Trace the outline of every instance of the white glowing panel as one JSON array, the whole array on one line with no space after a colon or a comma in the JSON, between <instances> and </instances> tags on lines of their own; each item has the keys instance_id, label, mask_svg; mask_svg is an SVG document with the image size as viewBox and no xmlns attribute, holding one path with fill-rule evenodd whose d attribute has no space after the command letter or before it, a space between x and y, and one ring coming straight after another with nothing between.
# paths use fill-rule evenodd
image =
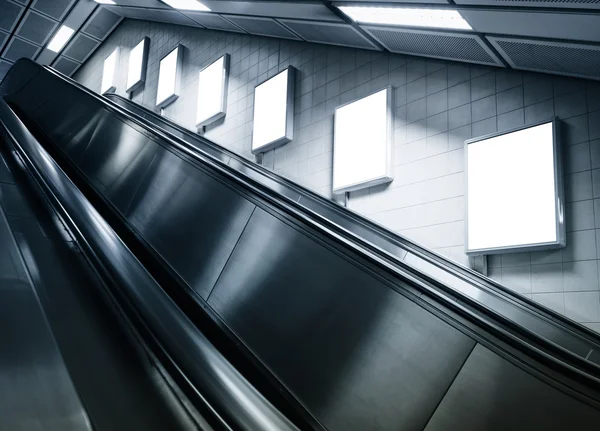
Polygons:
<instances>
[{"instance_id":1,"label":"white glowing panel","mask_svg":"<svg viewBox=\"0 0 600 431\"><path fill-rule=\"evenodd\" d=\"M498 134L478 140L469 140L465 145L467 168L467 228L466 251L471 254L486 254L565 246L562 177L559 144L557 140L556 122L549 122L504 134Z\"/></svg>"},{"instance_id":2,"label":"white glowing panel","mask_svg":"<svg viewBox=\"0 0 600 431\"><path fill-rule=\"evenodd\" d=\"M159 68L159 74L157 95L156 104L157 108L164 108L176 100L179 96L181 77L183 50L183 46L179 45L169 53L160 61Z\"/></svg>"},{"instance_id":3,"label":"white glowing panel","mask_svg":"<svg viewBox=\"0 0 600 431\"><path fill-rule=\"evenodd\" d=\"M392 123L393 119L392 110L392 91L389 87L358 100L339 107L335 110L334 129L333 181L333 193L341 193L361 189L393 180L391 163L393 143Z\"/></svg>"},{"instance_id":4,"label":"white glowing panel","mask_svg":"<svg viewBox=\"0 0 600 431\"><path fill-rule=\"evenodd\" d=\"M126 92L132 92L134 91L144 84L146 75L148 54L150 39L146 37L131 50L129 57L128 75Z\"/></svg>"},{"instance_id":5,"label":"white glowing panel","mask_svg":"<svg viewBox=\"0 0 600 431\"><path fill-rule=\"evenodd\" d=\"M209 124L225 116L226 114L228 83L229 79L229 67L230 59L228 53L199 72L199 83L197 113L196 124L198 128Z\"/></svg>"},{"instance_id":6,"label":"white glowing panel","mask_svg":"<svg viewBox=\"0 0 600 431\"><path fill-rule=\"evenodd\" d=\"M116 75L118 67L119 55L120 50L117 47L104 61L101 88L101 94L104 94L108 92L114 92L116 89Z\"/></svg>"},{"instance_id":7,"label":"white glowing panel","mask_svg":"<svg viewBox=\"0 0 600 431\"><path fill-rule=\"evenodd\" d=\"M294 98L295 69L290 67L259 85L255 88L252 148L252 153L259 153L284 144L290 142L293 138Z\"/></svg>"},{"instance_id":8,"label":"white glowing panel","mask_svg":"<svg viewBox=\"0 0 600 431\"><path fill-rule=\"evenodd\" d=\"M458 11L449 9L418 8L412 7L353 6L339 6L339 9L353 20L359 23L377 24L429 28L437 28L461 30L472 30L471 26L469 25Z\"/></svg>"}]
</instances>

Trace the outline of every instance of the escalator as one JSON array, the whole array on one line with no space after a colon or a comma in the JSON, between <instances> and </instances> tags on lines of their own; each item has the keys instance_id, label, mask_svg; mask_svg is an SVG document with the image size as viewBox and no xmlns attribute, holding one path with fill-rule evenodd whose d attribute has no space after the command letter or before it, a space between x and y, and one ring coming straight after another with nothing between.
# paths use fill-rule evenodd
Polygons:
<instances>
[{"instance_id":1,"label":"escalator","mask_svg":"<svg viewBox=\"0 0 600 431\"><path fill-rule=\"evenodd\" d=\"M596 334L530 302L513 296L499 285L390 233L380 227L123 100L111 103L52 71L28 61L18 61L0 85L0 94L35 138L170 299L257 391L301 429L359 430L596 429L600 426L600 342ZM168 328L152 326L174 365L190 373L194 356L168 340ZM192 380L207 391L201 382L212 374L205 373Z\"/></svg>"}]
</instances>

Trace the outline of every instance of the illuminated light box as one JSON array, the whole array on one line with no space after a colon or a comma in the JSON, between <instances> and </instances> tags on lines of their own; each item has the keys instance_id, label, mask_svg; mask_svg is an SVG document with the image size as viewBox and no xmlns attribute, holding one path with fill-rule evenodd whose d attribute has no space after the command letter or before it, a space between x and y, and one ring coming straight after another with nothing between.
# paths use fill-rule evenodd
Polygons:
<instances>
[{"instance_id":1,"label":"illuminated light box","mask_svg":"<svg viewBox=\"0 0 600 431\"><path fill-rule=\"evenodd\" d=\"M466 217L466 253L472 255L534 250L565 247L565 237L562 174L558 128L558 120L551 121L504 133L500 133L465 141L467 190Z\"/></svg>"},{"instance_id":2,"label":"illuminated light box","mask_svg":"<svg viewBox=\"0 0 600 431\"><path fill-rule=\"evenodd\" d=\"M116 89L116 73L117 75L119 57L120 49L116 48L104 61L101 88L101 95L110 92L114 92Z\"/></svg>"},{"instance_id":3,"label":"illuminated light box","mask_svg":"<svg viewBox=\"0 0 600 431\"><path fill-rule=\"evenodd\" d=\"M127 84L126 92L131 93L143 85L145 81L146 75L150 39L146 37L131 50L129 57L129 62Z\"/></svg>"},{"instance_id":4,"label":"illuminated light box","mask_svg":"<svg viewBox=\"0 0 600 431\"><path fill-rule=\"evenodd\" d=\"M199 72L198 102L196 124L198 128L205 126L225 116L226 112L229 75L230 55L226 54Z\"/></svg>"},{"instance_id":5,"label":"illuminated light box","mask_svg":"<svg viewBox=\"0 0 600 431\"><path fill-rule=\"evenodd\" d=\"M287 143L293 139L295 70L292 66L257 86L254 93L254 107L252 149L252 153L260 153Z\"/></svg>"},{"instance_id":6,"label":"illuminated light box","mask_svg":"<svg viewBox=\"0 0 600 431\"><path fill-rule=\"evenodd\" d=\"M390 86L357 100L336 108L334 120L333 186L334 193L342 193L356 190L392 181L393 115L393 92Z\"/></svg>"},{"instance_id":7,"label":"illuminated light box","mask_svg":"<svg viewBox=\"0 0 600 431\"><path fill-rule=\"evenodd\" d=\"M156 104L157 108L164 108L175 101L179 96L181 81L181 77L183 61L183 53L184 47L180 44L160 60L158 86Z\"/></svg>"}]
</instances>

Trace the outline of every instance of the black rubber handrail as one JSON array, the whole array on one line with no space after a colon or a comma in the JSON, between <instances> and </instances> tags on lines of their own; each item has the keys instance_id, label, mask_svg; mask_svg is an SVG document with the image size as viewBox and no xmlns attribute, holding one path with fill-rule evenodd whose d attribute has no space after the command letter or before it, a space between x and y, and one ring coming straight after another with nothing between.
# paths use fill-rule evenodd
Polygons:
<instances>
[{"instance_id":1,"label":"black rubber handrail","mask_svg":"<svg viewBox=\"0 0 600 431\"><path fill-rule=\"evenodd\" d=\"M0 123L13 148L52 204L63 217L80 241L94 256L94 260L116 281L152 332L198 392L200 397L207 402L226 429L295 431L299 429L268 402L215 348L168 296L90 203L37 141L8 105L0 97Z\"/></svg>"},{"instance_id":2,"label":"black rubber handrail","mask_svg":"<svg viewBox=\"0 0 600 431\"><path fill-rule=\"evenodd\" d=\"M266 168L243 157L223 147L144 107L136 104L135 108L140 110L157 121L162 122L191 138L223 154L241 164L246 168L254 171L298 193L302 199L310 199L374 233L388 242L395 245L462 280L476 287L487 291L528 311L559 326L565 331L600 348L600 334L528 298L516 294L511 290L499 283L469 268L463 266L433 251L428 249L401 235L393 232L348 208L342 207L333 201L283 177ZM105 98L119 100L128 104L134 103L116 94L105 94ZM154 123L150 127L155 127L167 134L171 134ZM399 259L401 258L381 249L382 252ZM195 151L204 152L200 148L192 147ZM135 112L129 111L131 115L138 116ZM121 109L128 109L116 103ZM80 85L75 81L68 79L75 84Z\"/></svg>"},{"instance_id":3,"label":"black rubber handrail","mask_svg":"<svg viewBox=\"0 0 600 431\"><path fill-rule=\"evenodd\" d=\"M199 152L188 143L165 132L152 128L139 118L123 108L107 102L105 98L97 94L51 69L46 70L79 89L94 99L102 103L106 110L114 113L124 121L141 127L159 138L164 146L170 146L199 164L226 176L276 207L281 209L297 219L364 257L381 268L410 283L420 291L487 331L528 355L544 363L554 369L558 369L574 378L600 388L600 367L535 333L515 323L506 317L460 293L450 289L438 280L416 270L406 263L382 254L379 248L317 214L305 208L297 202L287 199L282 199L278 193L251 178L246 177L231 167L215 160L210 156Z\"/></svg>"}]
</instances>

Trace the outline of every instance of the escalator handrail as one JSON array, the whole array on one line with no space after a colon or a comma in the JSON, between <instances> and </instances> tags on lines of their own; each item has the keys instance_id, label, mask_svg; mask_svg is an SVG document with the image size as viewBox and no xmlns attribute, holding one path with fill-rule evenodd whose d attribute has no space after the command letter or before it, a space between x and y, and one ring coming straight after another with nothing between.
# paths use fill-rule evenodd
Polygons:
<instances>
[{"instance_id":1,"label":"escalator handrail","mask_svg":"<svg viewBox=\"0 0 600 431\"><path fill-rule=\"evenodd\" d=\"M130 122L139 126L159 138L163 145L168 144L202 165L206 166L230 178L301 221L366 258L376 265L402 279L406 280L422 292L471 321L521 350L555 367L560 367L587 381L600 385L600 367L528 329L521 326L495 311L477 302L461 293L448 288L440 281L416 270L406 263L395 259L391 261L387 255L382 256L381 249L323 217L305 208L297 202L287 199L283 200L279 194L253 179L241 174L230 166L217 161L212 157L191 149L190 144L163 131L154 129L126 109L108 102L105 98L51 69L46 68L50 73L80 90L102 104L104 108L121 116ZM484 317L472 310L478 310Z\"/></svg>"},{"instance_id":2,"label":"escalator handrail","mask_svg":"<svg viewBox=\"0 0 600 431\"><path fill-rule=\"evenodd\" d=\"M167 295L107 223L32 135L4 100L0 97L0 125L5 131L19 157L43 189L44 193L60 211L83 243L87 244L101 266L107 267L149 327L181 367L194 388L198 390L202 398L206 397L226 428L269 431L274 430L297 431L297 427L286 418L247 381L218 351Z\"/></svg>"},{"instance_id":3,"label":"escalator handrail","mask_svg":"<svg viewBox=\"0 0 600 431\"><path fill-rule=\"evenodd\" d=\"M331 210L348 218L353 222L364 227L390 243L398 246L462 280L514 304L549 321L553 324L559 325L564 330L600 348L600 334L526 297L518 295L507 287L475 271L422 246L406 237L388 230L384 227L356 212L349 208L342 207L338 204L299 184L295 183L260 165L249 161L243 157L189 130L169 119L161 116L138 104L136 108L157 120L165 123L182 133L222 153L251 170L291 189L302 196L315 201ZM117 94L111 93L103 96L109 99L120 99L128 103L132 102ZM381 248L381 252L399 260L396 256ZM167 134L171 134L157 125L152 125ZM203 150L192 146L192 150L203 152ZM137 116L137 114L128 110L132 115ZM127 110L123 106L118 107Z\"/></svg>"}]
</instances>

